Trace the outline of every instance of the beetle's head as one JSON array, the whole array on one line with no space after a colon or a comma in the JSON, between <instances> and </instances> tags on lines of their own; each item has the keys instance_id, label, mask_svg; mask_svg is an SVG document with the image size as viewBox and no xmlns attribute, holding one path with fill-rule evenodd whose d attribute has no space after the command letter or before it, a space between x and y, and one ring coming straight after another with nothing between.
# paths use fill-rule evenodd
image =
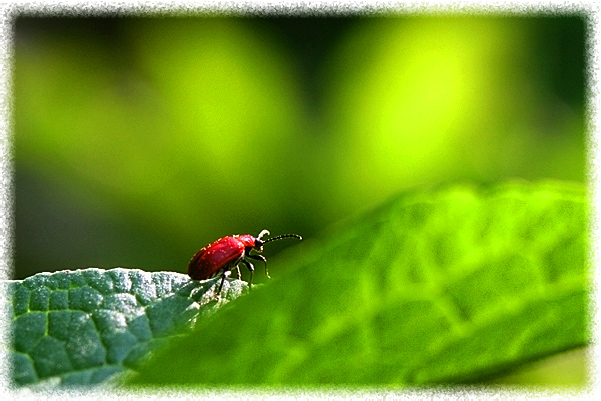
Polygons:
<instances>
[{"instance_id":1,"label":"beetle's head","mask_svg":"<svg viewBox=\"0 0 601 401\"><path fill-rule=\"evenodd\" d=\"M296 238L300 240L303 238L299 235L293 234L288 234L282 235L265 240L261 240L264 235L268 235L271 233L267 230L262 230L259 235L255 238L255 244L253 248L258 252L262 252L263 248L263 244L276 240L279 240L285 238Z\"/></svg>"},{"instance_id":2,"label":"beetle's head","mask_svg":"<svg viewBox=\"0 0 601 401\"><path fill-rule=\"evenodd\" d=\"M263 250L263 244L266 242L261 239L264 235L270 235L270 232L267 230L262 230L259 234L255 239L255 244L253 248L254 250L258 252L262 252Z\"/></svg>"}]
</instances>

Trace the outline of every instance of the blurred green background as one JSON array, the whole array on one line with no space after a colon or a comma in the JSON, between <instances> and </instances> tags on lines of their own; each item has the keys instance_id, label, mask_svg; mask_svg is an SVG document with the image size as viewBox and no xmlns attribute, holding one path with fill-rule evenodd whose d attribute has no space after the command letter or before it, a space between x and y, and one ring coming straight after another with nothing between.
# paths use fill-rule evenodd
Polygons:
<instances>
[{"instance_id":1,"label":"blurred green background","mask_svg":"<svg viewBox=\"0 0 601 401\"><path fill-rule=\"evenodd\" d=\"M396 193L413 187L465 180L484 184L511 178L586 181L585 57L586 25L582 17L524 18L463 17L279 18L17 18L15 25L14 82L15 241L14 278L20 279L41 271L118 266L185 272L189 259L199 248L224 235L270 230L272 234L297 233L309 239L335 222L379 204ZM279 241L269 245L268 259L294 242Z\"/></svg>"}]
</instances>

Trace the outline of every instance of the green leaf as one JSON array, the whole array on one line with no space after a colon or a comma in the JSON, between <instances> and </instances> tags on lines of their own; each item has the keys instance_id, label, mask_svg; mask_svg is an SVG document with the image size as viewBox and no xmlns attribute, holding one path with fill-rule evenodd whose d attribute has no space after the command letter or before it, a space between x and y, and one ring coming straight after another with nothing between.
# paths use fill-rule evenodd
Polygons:
<instances>
[{"instance_id":1,"label":"green leaf","mask_svg":"<svg viewBox=\"0 0 601 401\"><path fill-rule=\"evenodd\" d=\"M107 270L91 268L79 270L37 274L22 281L2 282L2 288L11 298L9 312L12 317L12 341L9 348L13 366L13 381L19 385L95 384L121 373L134 371L160 345L190 330L196 324L198 316L207 316L242 294L247 287L246 283L238 280L225 281L219 302L214 295L216 279L195 282L186 275L172 272L147 273L141 270L118 268Z\"/></svg>"},{"instance_id":2,"label":"green leaf","mask_svg":"<svg viewBox=\"0 0 601 401\"><path fill-rule=\"evenodd\" d=\"M407 194L335 232L318 247L308 241L299 248L293 268L244 298L244 302L200 322L192 334L171 342L146 364L130 384L201 384L208 385L269 384L320 384L403 385L474 382L489 379L543 357L585 345L590 337L587 331L586 191L582 185L548 182L533 184L514 182L486 189L463 186Z\"/></svg>"}]
</instances>

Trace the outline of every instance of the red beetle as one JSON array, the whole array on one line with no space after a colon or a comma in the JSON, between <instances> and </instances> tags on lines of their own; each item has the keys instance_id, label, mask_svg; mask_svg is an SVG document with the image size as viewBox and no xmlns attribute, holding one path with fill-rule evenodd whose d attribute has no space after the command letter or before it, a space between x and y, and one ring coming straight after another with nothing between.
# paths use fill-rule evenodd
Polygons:
<instances>
[{"instance_id":1,"label":"red beetle","mask_svg":"<svg viewBox=\"0 0 601 401\"><path fill-rule=\"evenodd\" d=\"M264 262L265 268L265 273L269 278L265 257L261 255L250 254L251 251L262 252L264 244L273 241L285 238L295 238L302 240L301 235L291 234L282 235L265 240L260 239L265 235L270 235L269 230L263 230L256 238L248 234L223 237L199 250L192 258L189 263L188 270L188 275L195 280L203 280L221 274L222 278L219 288L216 294L219 295L224 282L225 278L229 276L233 268L237 269L238 276L240 279L239 263L244 263L250 272L249 287L251 286L254 269L252 264L246 259L251 259Z\"/></svg>"}]
</instances>

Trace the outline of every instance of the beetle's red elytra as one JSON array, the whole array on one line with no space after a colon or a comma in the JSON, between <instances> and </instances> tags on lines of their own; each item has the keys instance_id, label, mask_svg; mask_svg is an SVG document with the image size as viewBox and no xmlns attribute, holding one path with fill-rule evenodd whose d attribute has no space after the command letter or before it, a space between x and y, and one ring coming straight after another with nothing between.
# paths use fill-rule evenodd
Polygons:
<instances>
[{"instance_id":1,"label":"beetle's red elytra","mask_svg":"<svg viewBox=\"0 0 601 401\"><path fill-rule=\"evenodd\" d=\"M262 240L262 236L270 234L268 230L262 230L258 236L254 238L251 234L238 235L234 235L221 238L199 250L190 260L187 273L193 280L201 280L213 277L220 274L222 277L220 285L216 295L219 295L226 277L230 275L232 269L236 268L240 278L240 272L238 266L241 262L246 266L250 273L249 283L249 289L252 285L252 280L254 271L254 267L248 259L260 261L264 263L266 276L269 277L265 256L258 254L249 254L253 250L258 253L263 252L263 245L269 242L286 238L295 238L302 240L302 236L295 234L287 234L274 237L266 240Z\"/></svg>"}]
</instances>

